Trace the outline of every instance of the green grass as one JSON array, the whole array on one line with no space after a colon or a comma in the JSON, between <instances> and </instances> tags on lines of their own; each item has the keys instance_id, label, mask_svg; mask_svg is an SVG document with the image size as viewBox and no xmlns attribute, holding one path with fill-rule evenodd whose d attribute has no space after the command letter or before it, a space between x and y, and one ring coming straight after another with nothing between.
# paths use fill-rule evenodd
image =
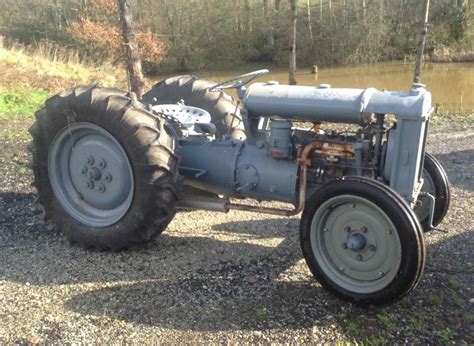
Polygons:
<instances>
[{"instance_id":1,"label":"green grass","mask_svg":"<svg viewBox=\"0 0 474 346\"><path fill-rule=\"evenodd\" d=\"M25 87L14 87L16 88L0 89L0 120L11 120L15 119L33 117L35 111L41 108L45 101L50 95L44 90Z\"/></svg>"},{"instance_id":2,"label":"green grass","mask_svg":"<svg viewBox=\"0 0 474 346\"><path fill-rule=\"evenodd\" d=\"M386 312L384 312L377 314L377 316L379 323L389 331L392 332L396 331L397 327L395 323L393 321L391 316Z\"/></svg>"}]
</instances>

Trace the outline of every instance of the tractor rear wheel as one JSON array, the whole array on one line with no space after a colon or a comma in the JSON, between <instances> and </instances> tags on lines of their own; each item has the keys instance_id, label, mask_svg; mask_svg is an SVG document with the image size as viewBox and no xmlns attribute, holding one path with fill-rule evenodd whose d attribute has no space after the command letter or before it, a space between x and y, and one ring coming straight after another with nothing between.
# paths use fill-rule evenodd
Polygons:
<instances>
[{"instance_id":1,"label":"tractor rear wheel","mask_svg":"<svg viewBox=\"0 0 474 346\"><path fill-rule=\"evenodd\" d=\"M226 135L229 131L233 139L245 139L245 133L239 106L233 97L221 91L209 91L209 88L217 84L210 81L200 79L195 76L189 75L183 75L169 78L161 81L154 85L152 89L143 96L144 103L153 105L162 104L175 104L181 100L187 105L203 109L210 113L212 120L217 129L216 136L218 138Z\"/></svg>"},{"instance_id":2,"label":"tractor rear wheel","mask_svg":"<svg viewBox=\"0 0 474 346\"><path fill-rule=\"evenodd\" d=\"M174 153L175 139L167 133L165 121L146 111L143 105L131 94L115 89L102 88L94 86L67 90L47 100L44 108L36 112L36 121L29 130L33 138L32 153L32 164L35 178L33 184L38 190L38 201L45 211L45 218L72 240L84 246L106 249L119 249L148 241L163 231L175 215L175 192L178 180L177 159Z\"/></svg>"},{"instance_id":3,"label":"tractor rear wheel","mask_svg":"<svg viewBox=\"0 0 474 346\"><path fill-rule=\"evenodd\" d=\"M341 180L333 181L320 188L308 202L302 216L300 231L301 244L304 256L311 271L321 285L338 297L361 305L390 303L409 293L419 282L425 262L425 250L422 229L415 214L402 198L385 185L373 180L357 177L348 177Z\"/></svg>"}]
</instances>

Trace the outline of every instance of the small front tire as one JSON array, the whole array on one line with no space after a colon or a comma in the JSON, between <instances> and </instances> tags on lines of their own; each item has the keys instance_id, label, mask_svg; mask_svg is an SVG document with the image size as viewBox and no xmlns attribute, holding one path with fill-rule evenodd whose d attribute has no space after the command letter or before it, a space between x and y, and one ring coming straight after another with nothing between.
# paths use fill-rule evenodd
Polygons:
<instances>
[{"instance_id":1,"label":"small front tire","mask_svg":"<svg viewBox=\"0 0 474 346\"><path fill-rule=\"evenodd\" d=\"M374 304L378 305L391 303L409 293L419 282L425 262L425 251L421 226L413 212L400 196L379 182L368 179L351 177L331 182L320 188L307 203L300 225L300 236L303 253L309 267L314 276L325 288L338 297L361 305Z\"/></svg>"}]
</instances>

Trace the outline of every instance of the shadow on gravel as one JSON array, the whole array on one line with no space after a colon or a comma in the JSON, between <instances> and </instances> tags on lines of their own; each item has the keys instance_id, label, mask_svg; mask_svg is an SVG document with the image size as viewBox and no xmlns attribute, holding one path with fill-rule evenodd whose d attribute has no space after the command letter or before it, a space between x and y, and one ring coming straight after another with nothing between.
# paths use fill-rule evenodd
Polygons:
<instances>
[{"instance_id":1,"label":"shadow on gravel","mask_svg":"<svg viewBox=\"0 0 474 346\"><path fill-rule=\"evenodd\" d=\"M37 285L52 285L85 283L98 283L102 288L81 293L66 301L65 308L84 315L104 316L112 321L121 321L181 330L202 331L251 330L257 331L327 327L341 329L350 340L380 335L381 331L390 335L392 326L398 324L415 331L415 325L407 327L407 321L424 319L427 338L446 323L461 336L469 332L463 326L469 306L469 288L473 272L467 264L472 261L473 230L435 242L428 246L428 258L425 274L418 288L401 302L384 309L361 309L332 297L309 274L301 260L298 233L299 219L271 219L229 222L213 226L213 231L231 234L242 234L239 241L223 241L201 236L194 236L191 230L183 230L175 235L164 234L151 244L128 251L106 252L87 250L69 244L65 237L49 230L33 207L33 194L0 193L0 249L2 256L0 279ZM278 239L276 247L244 241L263 238ZM113 284L117 281L132 282L128 284Z\"/></svg>"},{"instance_id":2,"label":"shadow on gravel","mask_svg":"<svg viewBox=\"0 0 474 346\"><path fill-rule=\"evenodd\" d=\"M208 331L249 330L258 331L287 329L320 328L325 327L342 329L349 340L375 339L384 331L389 335L396 332L395 323L402 323L408 330L417 328L416 321L421 318L425 330L416 332L422 335L432 335L445 324L458 326L468 311L468 305L455 305L470 298L467 294L473 271L462 263L441 262L439 255L448 252L455 253L461 259L469 256L473 233L468 232L436 243L428 248L429 258L425 271L425 276L416 290L400 302L388 307L363 309L337 299L322 289L316 281L307 275L290 273L294 278L299 276L299 281L288 282L277 280L276 276L287 270L300 259L300 255L281 258L281 262L275 261L278 256L285 253L284 246L285 241L272 252L262 251L263 256L245 263L230 261L223 261L190 274L188 278L175 280L172 275L148 282L120 285L87 292L70 299L66 304L66 308L84 315L106 316L113 320L121 320L134 323L188 331ZM265 221L260 219L253 228L251 222L233 222L222 227L245 233L257 232ZM469 332L462 326L459 335ZM248 280L249 276L255 278L251 284ZM407 325L406 319L416 322Z\"/></svg>"},{"instance_id":3,"label":"shadow on gravel","mask_svg":"<svg viewBox=\"0 0 474 346\"><path fill-rule=\"evenodd\" d=\"M468 149L466 150L458 151L454 151L447 154L440 154L436 155L436 159L440 160L443 166L447 172L450 183L456 186L467 190L474 191L474 177L473 172L471 167L474 163L474 149Z\"/></svg>"}]
</instances>

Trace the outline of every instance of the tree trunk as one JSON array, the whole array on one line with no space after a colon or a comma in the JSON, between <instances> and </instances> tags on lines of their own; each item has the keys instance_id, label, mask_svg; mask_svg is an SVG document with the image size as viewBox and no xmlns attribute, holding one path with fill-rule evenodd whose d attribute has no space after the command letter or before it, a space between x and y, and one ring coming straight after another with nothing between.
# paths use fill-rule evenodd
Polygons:
<instances>
[{"instance_id":1,"label":"tree trunk","mask_svg":"<svg viewBox=\"0 0 474 346\"><path fill-rule=\"evenodd\" d=\"M296 43L297 21L297 7L296 0L290 0L291 16L290 30L289 59L289 85L297 85L296 76Z\"/></svg>"},{"instance_id":2,"label":"tree trunk","mask_svg":"<svg viewBox=\"0 0 474 346\"><path fill-rule=\"evenodd\" d=\"M366 0L362 0L362 10L363 22L366 26L367 22L367 7Z\"/></svg>"},{"instance_id":3,"label":"tree trunk","mask_svg":"<svg viewBox=\"0 0 474 346\"><path fill-rule=\"evenodd\" d=\"M262 0L262 3L264 12L264 16L266 23L266 28L265 45L268 46L272 47L274 45L273 26L273 15L272 17L271 12L269 9L270 3L269 5L269 0Z\"/></svg>"},{"instance_id":4,"label":"tree trunk","mask_svg":"<svg viewBox=\"0 0 474 346\"><path fill-rule=\"evenodd\" d=\"M281 10L281 0L275 0L275 11L278 12Z\"/></svg>"},{"instance_id":5,"label":"tree trunk","mask_svg":"<svg viewBox=\"0 0 474 346\"><path fill-rule=\"evenodd\" d=\"M245 0L244 6L245 10L245 15L246 27L247 33L253 32L251 31L253 30L252 23L252 17L250 0Z\"/></svg>"},{"instance_id":6,"label":"tree trunk","mask_svg":"<svg viewBox=\"0 0 474 346\"><path fill-rule=\"evenodd\" d=\"M120 15L120 20L122 28L122 32L126 61L127 70L130 86L130 90L136 94L138 99L141 99L144 93L144 82L142 70L142 66L135 34L133 26L133 18L130 6L127 0L118 0L118 4Z\"/></svg>"},{"instance_id":7,"label":"tree trunk","mask_svg":"<svg viewBox=\"0 0 474 346\"><path fill-rule=\"evenodd\" d=\"M313 32L312 28L311 15L310 0L307 0L307 11L308 29L311 42L311 47L313 44Z\"/></svg>"},{"instance_id":8,"label":"tree trunk","mask_svg":"<svg viewBox=\"0 0 474 346\"><path fill-rule=\"evenodd\" d=\"M420 83L421 79L421 73L423 58L424 51L428 26L430 0L426 0L424 8L424 19L421 31L420 31L418 47L416 61L415 66L414 83Z\"/></svg>"}]
</instances>

